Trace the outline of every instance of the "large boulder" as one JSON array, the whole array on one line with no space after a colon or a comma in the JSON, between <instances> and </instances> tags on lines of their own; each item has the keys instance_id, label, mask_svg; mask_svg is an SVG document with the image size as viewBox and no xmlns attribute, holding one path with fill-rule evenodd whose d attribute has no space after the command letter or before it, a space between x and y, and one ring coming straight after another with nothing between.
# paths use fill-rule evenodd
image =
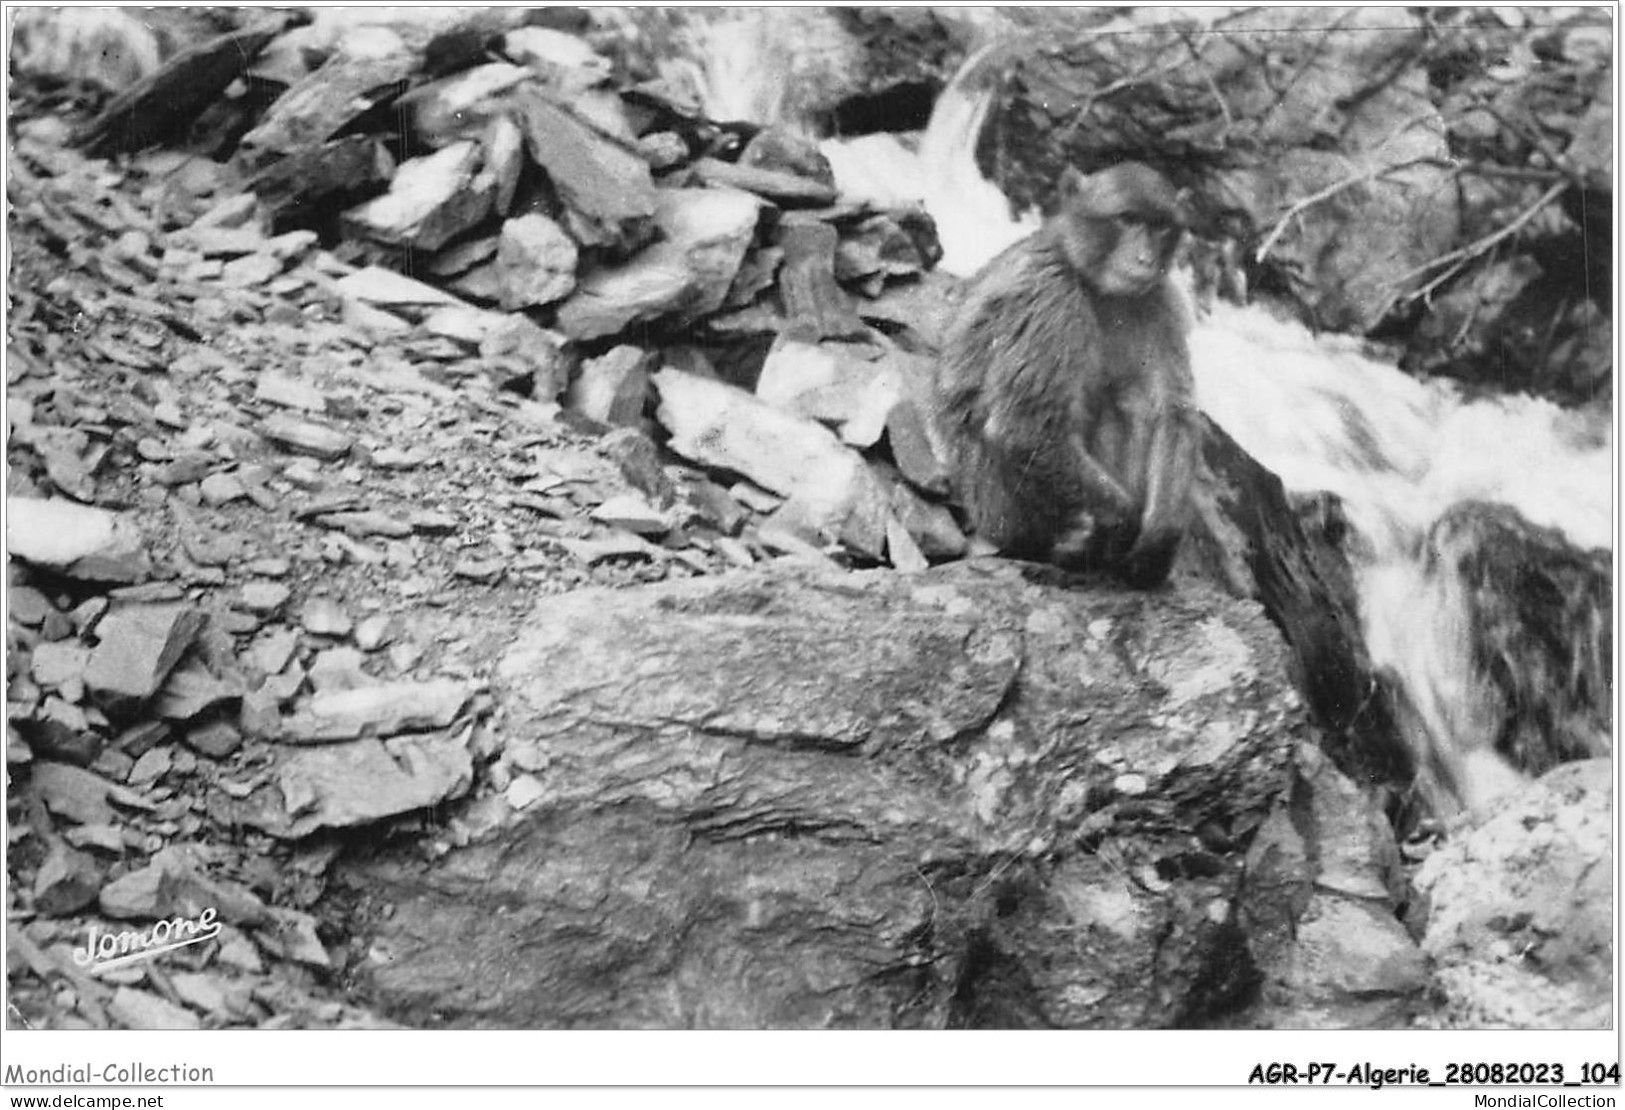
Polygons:
<instances>
[{"instance_id":1,"label":"large boulder","mask_svg":"<svg viewBox=\"0 0 1625 1110\"><path fill-rule=\"evenodd\" d=\"M1292 745L1310 735L1278 637L1257 608L1200 588L1149 594L1111 588L1056 588L1050 571L985 559L912 576L758 573L626 591L576 593L544 601L498 670L508 705L503 761L529 770L528 809L460 828L476 841L425 868L420 857L385 854L350 867L349 880L373 904L393 907L375 926L363 987L381 1008L408 1024L526 1027L1165 1027L1201 1021L1238 1003L1252 980L1233 912L1246 844L1281 795Z\"/></svg>"}]
</instances>

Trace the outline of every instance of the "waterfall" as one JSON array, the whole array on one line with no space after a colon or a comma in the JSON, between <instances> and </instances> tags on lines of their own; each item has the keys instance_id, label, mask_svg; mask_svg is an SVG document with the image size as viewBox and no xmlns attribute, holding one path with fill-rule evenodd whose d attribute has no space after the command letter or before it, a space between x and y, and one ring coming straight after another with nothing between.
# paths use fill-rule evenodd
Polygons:
<instances>
[{"instance_id":1,"label":"waterfall","mask_svg":"<svg viewBox=\"0 0 1625 1110\"><path fill-rule=\"evenodd\" d=\"M990 44L971 56L939 96L926 131L917 137L880 133L849 139L828 139L820 146L833 168L837 186L845 196L887 206L920 205L933 216L944 252L939 268L960 276L968 276L1000 251L1038 227L1037 213L1013 214L1006 196L980 173L974 157L976 143L992 105L992 91L978 80L982 61L997 47Z\"/></svg>"},{"instance_id":2,"label":"waterfall","mask_svg":"<svg viewBox=\"0 0 1625 1110\"><path fill-rule=\"evenodd\" d=\"M1557 530L1579 549L1612 549L1613 426L1605 414L1578 413L1527 396L1469 399L1451 382L1421 382L1362 352L1357 340L1318 337L1259 308L1219 304L1197 321L1191 342L1198 405L1293 492L1331 491L1341 499L1358 540L1349 545L1366 642L1374 665L1396 679L1412 711L1404 725L1436 802L1479 809L1522 778L1492 750L1501 711L1485 676L1475 669L1467 591L1449 551L1429 551L1429 531L1451 507L1470 500L1508 505L1533 524ZM943 269L966 275L1037 225L1033 215L1012 215L1008 201L975 167L974 148L996 91L976 78L986 49L971 57L941 95L924 135L880 134L823 143L843 193L887 205L920 203L934 216L945 250Z\"/></svg>"},{"instance_id":3,"label":"waterfall","mask_svg":"<svg viewBox=\"0 0 1625 1110\"><path fill-rule=\"evenodd\" d=\"M1452 382L1419 382L1392 366L1362 355L1353 340L1312 336L1304 327L1274 319L1260 309L1218 305L1196 327L1191 344L1198 405L1293 492L1330 491L1340 497L1359 540L1351 552L1365 640L1374 665L1396 677L1415 714L1407 738L1424 763L1441 762L1457 800L1476 810L1522 779L1491 750L1500 712L1494 692L1473 662L1468 593L1450 551L1429 551L1428 533L1451 507L1470 500L1508 505L1533 524L1556 529L1578 548L1612 549L1612 426L1605 414L1579 413L1525 395L1467 400Z\"/></svg>"},{"instance_id":4,"label":"waterfall","mask_svg":"<svg viewBox=\"0 0 1625 1110\"><path fill-rule=\"evenodd\" d=\"M917 134L881 133L823 140L819 146L831 165L839 191L846 197L885 207L921 206L934 217L944 252L939 268L966 277L993 255L1037 227L1037 214L1013 215L1002 192L980 174L971 153L993 102L986 88L981 87L982 63L997 45L991 43L971 56L938 98L927 130ZM769 123L803 134L812 133L807 102L818 90L836 86L862 63L850 41L821 9L739 9L694 10L674 35L686 55L661 59L662 76L694 94L711 118Z\"/></svg>"}]
</instances>

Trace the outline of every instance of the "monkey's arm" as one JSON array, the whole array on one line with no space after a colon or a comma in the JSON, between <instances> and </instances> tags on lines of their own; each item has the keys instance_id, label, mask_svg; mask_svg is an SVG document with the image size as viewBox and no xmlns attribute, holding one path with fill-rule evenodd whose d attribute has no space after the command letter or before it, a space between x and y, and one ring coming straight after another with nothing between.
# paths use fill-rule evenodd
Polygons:
<instances>
[{"instance_id":1,"label":"monkey's arm","mask_svg":"<svg viewBox=\"0 0 1625 1110\"><path fill-rule=\"evenodd\" d=\"M1137 536L1128 552L1121 557L1120 572L1131 585L1147 588L1160 584L1171 570L1187 523L1190 490L1197 469L1197 430L1193 410L1182 404L1163 412L1153 423L1146 458L1146 496Z\"/></svg>"},{"instance_id":2,"label":"monkey's arm","mask_svg":"<svg viewBox=\"0 0 1625 1110\"><path fill-rule=\"evenodd\" d=\"M1194 417L1188 401L1176 401L1154 419L1145 455L1147 468L1144 506L1140 520L1140 535L1135 549L1183 531L1186 519L1189 491L1195 474L1197 446Z\"/></svg>"},{"instance_id":3,"label":"monkey's arm","mask_svg":"<svg viewBox=\"0 0 1625 1110\"><path fill-rule=\"evenodd\" d=\"M1131 584L1150 587L1164 580L1171 568L1188 521L1190 491L1197 469L1200 427L1194 402L1194 388L1182 327L1174 316L1174 305L1164 301L1159 312L1148 314L1135 361L1142 371L1120 403L1123 472L1138 495L1137 524L1130 549L1117 555L1121 572Z\"/></svg>"},{"instance_id":4,"label":"monkey's arm","mask_svg":"<svg viewBox=\"0 0 1625 1110\"><path fill-rule=\"evenodd\" d=\"M1132 494L1104 464L1092 454L1080 436L1076 440L1073 456L1077 479L1084 485L1083 495L1087 504L1101 512L1127 517L1133 515L1136 503Z\"/></svg>"},{"instance_id":5,"label":"monkey's arm","mask_svg":"<svg viewBox=\"0 0 1625 1110\"><path fill-rule=\"evenodd\" d=\"M1127 437L1122 456L1125 474L1131 475L1140 505L1137 551L1176 541L1185 528L1189 492L1196 470L1199 426L1183 323L1178 317L1178 307L1166 293L1142 321L1142 345L1136 353L1142 371L1120 406Z\"/></svg>"}]
</instances>

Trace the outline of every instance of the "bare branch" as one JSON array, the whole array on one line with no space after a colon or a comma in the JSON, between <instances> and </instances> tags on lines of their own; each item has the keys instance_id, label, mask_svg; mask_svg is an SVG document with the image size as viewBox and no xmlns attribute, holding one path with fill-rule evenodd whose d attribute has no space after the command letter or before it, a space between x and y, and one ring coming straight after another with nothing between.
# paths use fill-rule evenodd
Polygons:
<instances>
[{"instance_id":1,"label":"bare branch","mask_svg":"<svg viewBox=\"0 0 1625 1110\"><path fill-rule=\"evenodd\" d=\"M1383 171L1386 167L1374 166L1336 182L1292 204L1276 224L1259 248L1255 257L1255 263L1263 262L1275 244L1284 233L1288 224L1304 211L1313 206L1354 186L1368 182Z\"/></svg>"},{"instance_id":2,"label":"bare branch","mask_svg":"<svg viewBox=\"0 0 1625 1110\"><path fill-rule=\"evenodd\" d=\"M1555 170L1563 174L1576 184L1582 184L1582 176L1564 155L1557 151L1526 118L1514 118L1491 103L1481 103L1475 106L1493 117L1505 127L1529 143L1548 163Z\"/></svg>"},{"instance_id":3,"label":"bare branch","mask_svg":"<svg viewBox=\"0 0 1625 1110\"><path fill-rule=\"evenodd\" d=\"M1396 291L1391 294L1380 315L1384 315L1400 302L1429 297L1433 292L1467 267L1471 262L1493 250L1497 245L1516 234L1541 211L1560 197L1571 185L1565 180L1549 187L1542 196L1506 225L1473 242L1430 261L1395 278L1390 286ZM1419 288L1408 293L1398 291L1409 281L1440 266L1447 268Z\"/></svg>"},{"instance_id":4,"label":"bare branch","mask_svg":"<svg viewBox=\"0 0 1625 1110\"><path fill-rule=\"evenodd\" d=\"M1535 202L1505 226L1465 246L1403 274L1395 280L1395 284L1401 285L1437 266L1447 264L1458 260L1469 261L1486 253L1501 242L1515 234L1525 226L1543 209L1561 196L1571 186L1567 180L1553 185Z\"/></svg>"},{"instance_id":5,"label":"bare branch","mask_svg":"<svg viewBox=\"0 0 1625 1110\"><path fill-rule=\"evenodd\" d=\"M1436 163L1438 159L1425 156L1391 164L1377 165L1343 179L1293 203L1284 213L1256 252L1255 263L1264 262L1273 247L1285 232L1288 224L1304 211L1348 189L1410 166Z\"/></svg>"}]
</instances>

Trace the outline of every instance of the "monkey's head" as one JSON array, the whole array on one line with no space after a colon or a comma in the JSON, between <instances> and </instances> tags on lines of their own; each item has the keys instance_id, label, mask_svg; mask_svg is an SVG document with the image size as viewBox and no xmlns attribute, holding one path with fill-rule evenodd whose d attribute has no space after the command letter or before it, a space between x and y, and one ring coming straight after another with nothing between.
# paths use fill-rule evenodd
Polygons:
<instances>
[{"instance_id":1,"label":"monkey's head","mask_svg":"<svg viewBox=\"0 0 1625 1110\"><path fill-rule=\"evenodd\" d=\"M1069 167L1062 179L1063 204L1056 225L1061 246L1081 281L1100 295L1112 297L1143 296L1165 279L1186 223L1178 194L1162 175L1141 163L1123 163L1086 176Z\"/></svg>"}]
</instances>

